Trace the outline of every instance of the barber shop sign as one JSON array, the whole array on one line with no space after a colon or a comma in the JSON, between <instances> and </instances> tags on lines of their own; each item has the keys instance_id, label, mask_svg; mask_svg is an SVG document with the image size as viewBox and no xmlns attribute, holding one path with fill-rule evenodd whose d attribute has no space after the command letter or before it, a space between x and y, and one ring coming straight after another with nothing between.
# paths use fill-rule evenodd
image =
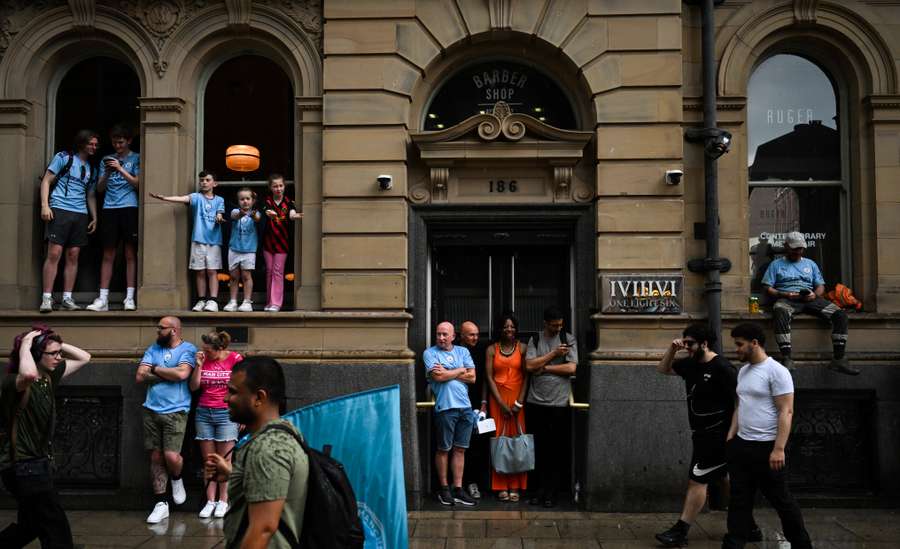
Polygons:
<instances>
[{"instance_id":1,"label":"barber shop sign","mask_svg":"<svg viewBox=\"0 0 900 549\"><path fill-rule=\"evenodd\" d=\"M601 280L602 312L606 314L680 314L682 310L683 275L679 273L657 273L652 275L642 274L616 274L602 275Z\"/></svg>"}]
</instances>

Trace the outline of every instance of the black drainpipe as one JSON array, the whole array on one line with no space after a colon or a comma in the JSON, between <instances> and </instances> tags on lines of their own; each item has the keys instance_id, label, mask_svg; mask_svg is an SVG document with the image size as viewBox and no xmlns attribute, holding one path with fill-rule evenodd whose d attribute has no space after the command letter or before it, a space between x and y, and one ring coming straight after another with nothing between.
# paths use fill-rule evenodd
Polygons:
<instances>
[{"instance_id":1,"label":"black drainpipe","mask_svg":"<svg viewBox=\"0 0 900 549\"><path fill-rule=\"evenodd\" d=\"M730 148L731 134L717 127L717 109L715 39L714 6L722 4L724 0L694 0L687 3L701 5L702 33L703 109L704 113L703 128L688 128L685 135L686 141L704 143L705 215L705 227L706 257L688 261L688 268L691 272L707 274L704 293L707 305L709 326L717 338L714 349L717 353L722 353L721 287L720 273L729 271L732 263L726 258L719 257L719 221L717 159Z\"/></svg>"}]
</instances>

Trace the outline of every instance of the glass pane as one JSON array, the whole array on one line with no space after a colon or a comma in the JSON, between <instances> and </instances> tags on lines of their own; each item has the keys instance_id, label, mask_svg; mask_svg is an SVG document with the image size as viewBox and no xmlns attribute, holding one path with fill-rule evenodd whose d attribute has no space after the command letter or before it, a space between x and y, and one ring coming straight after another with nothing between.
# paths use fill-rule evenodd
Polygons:
<instances>
[{"instance_id":1,"label":"glass pane","mask_svg":"<svg viewBox=\"0 0 900 549\"><path fill-rule=\"evenodd\" d=\"M543 329L543 312L546 307L558 306L565 314L569 308L569 247L557 246L553 247L543 246L521 249L515 253L515 314L519 318L519 334L536 333ZM566 330L571 331L570 319L566 319Z\"/></svg>"},{"instance_id":2,"label":"glass pane","mask_svg":"<svg viewBox=\"0 0 900 549\"><path fill-rule=\"evenodd\" d=\"M842 238L840 233L841 201L841 189L837 187L758 187L750 189L750 228L749 251L751 258L751 293L762 294L761 280L769 263L776 257L781 256L784 238L789 231L799 231L804 233L808 245L804 256L816 261L822 271L827 287L832 287L838 282L848 282L841 279Z\"/></svg>"},{"instance_id":3,"label":"glass pane","mask_svg":"<svg viewBox=\"0 0 900 549\"><path fill-rule=\"evenodd\" d=\"M424 127L428 132L448 128L474 115L491 111L495 103L502 100L508 104L513 112L528 114L553 126L566 129L575 129L575 117L574 112L562 89L549 77L530 66L501 59L474 64L459 71L444 84L431 103L427 111Z\"/></svg>"},{"instance_id":4,"label":"glass pane","mask_svg":"<svg viewBox=\"0 0 900 549\"><path fill-rule=\"evenodd\" d=\"M433 259L433 274L436 291L434 298L436 302L436 315L433 324L445 320L452 321L457 328L463 321L472 320L480 327L483 334L487 334L490 325L489 280L489 255L482 249L466 247L435 248Z\"/></svg>"},{"instance_id":5,"label":"glass pane","mask_svg":"<svg viewBox=\"0 0 900 549\"><path fill-rule=\"evenodd\" d=\"M780 54L767 59L754 72L748 84L748 157L749 177L751 181L778 180L841 180L840 139L836 95L832 82L821 68L804 58L794 55Z\"/></svg>"},{"instance_id":6,"label":"glass pane","mask_svg":"<svg viewBox=\"0 0 900 549\"><path fill-rule=\"evenodd\" d=\"M294 93L287 75L275 62L257 55L245 55L225 61L212 75L205 90L203 132L203 168L214 171L219 181L265 180L270 173L281 173L291 179L293 174L294 138ZM243 173L232 171L225 167L225 152L228 146L237 144L256 146L260 152L260 165L256 171Z\"/></svg>"}]
</instances>

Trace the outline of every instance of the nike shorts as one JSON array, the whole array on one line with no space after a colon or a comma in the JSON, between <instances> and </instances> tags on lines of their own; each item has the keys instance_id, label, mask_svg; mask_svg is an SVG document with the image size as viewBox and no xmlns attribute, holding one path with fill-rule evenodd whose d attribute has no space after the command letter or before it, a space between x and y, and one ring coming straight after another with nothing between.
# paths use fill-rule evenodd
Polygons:
<instances>
[{"instance_id":1,"label":"nike shorts","mask_svg":"<svg viewBox=\"0 0 900 549\"><path fill-rule=\"evenodd\" d=\"M707 484L717 479L727 473L725 434L718 434L714 436L693 437L693 451L689 467L689 479L702 484Z\"/></svg>"}]
</instances>

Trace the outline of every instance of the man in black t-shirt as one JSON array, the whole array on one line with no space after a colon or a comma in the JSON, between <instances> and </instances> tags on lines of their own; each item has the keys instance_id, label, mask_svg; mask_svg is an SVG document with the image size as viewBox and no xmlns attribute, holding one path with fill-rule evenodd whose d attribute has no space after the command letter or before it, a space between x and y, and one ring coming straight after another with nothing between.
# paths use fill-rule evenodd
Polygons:
<instances>
[{"instance_id":1,"label":"man in black t-shirt","mask_svg":"<svg viewBox=\"0 0 900 549\"><path fill-rule=\"evenodd\" d=\"M725 442L734 408L737 380L737 371L729 361L711 350L716 337L704 324L692 324L684 330L681 338L673 341L657 366L657 371L663 374L682 377L685 383L689 423L692 431L693 451L689 466L689 482L681 517L672 528L655 536L662 545L672 547L686 545L689 528L705 504L708 484L726 474Z\"/></svg>"},{"instance_id":2,"label":"man in black t-shirt","mask_svg":"<svg viewBox=\"0 0 900 549\"><path fill-rule=\"evenodd\" d=\"M469 351L475 365L476 377L476 382L467 386L471 403L482 412L487 412L487 384L485 380L485 369L486 343L479 342L480 334L479 327L472 321L464 321L460 327L460 343ZM489 479L488 473L490 469L488 445L489 435L479 435L475 432L472 437L469 448L466 453L466 460L463 478L467 484L467 490L474 499L481 499L480 487L486 486Z\"/></svg>"}]
</instances>

